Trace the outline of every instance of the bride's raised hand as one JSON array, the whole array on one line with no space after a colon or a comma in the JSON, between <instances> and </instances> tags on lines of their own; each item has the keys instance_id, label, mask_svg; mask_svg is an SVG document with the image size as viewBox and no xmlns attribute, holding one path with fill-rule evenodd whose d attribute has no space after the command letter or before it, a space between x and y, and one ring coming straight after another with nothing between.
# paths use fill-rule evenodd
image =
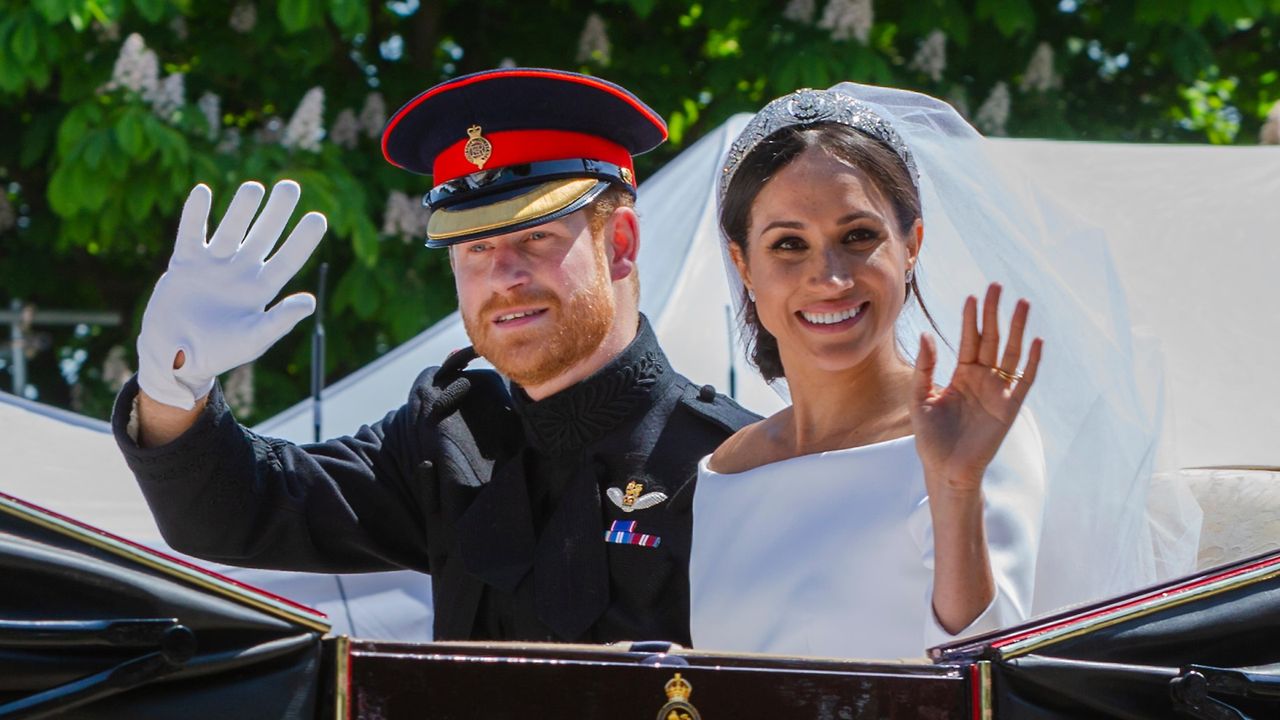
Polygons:
<instances>
[{"instance_id":1,"label":"bride's raised hand","mask_svg":"<svg viewBox=\"0 0 1280 720\"><path fill-rule=\"evenodd\" d=\"M964 302L963 327L956 370L949 385L939 390L932 382L938 353L932 336L922 335L920 352L917 360L910 413L917 449L931 486L927 489L931 495L943 491L976 491L980 489L982 477L1013 422L1035 378L1042 351L1042 340L1038 337L1031 342L1025 367L1019 375L1018 370L1023 354L1023 335L1029 310L1029 302L1020 299L1012 316L1008 341L1001 355L998 310L1001 287L995 283L989 286L983 305L982 327L979 331L977 301L972 295Z\"/></svg>"}]
</instances>

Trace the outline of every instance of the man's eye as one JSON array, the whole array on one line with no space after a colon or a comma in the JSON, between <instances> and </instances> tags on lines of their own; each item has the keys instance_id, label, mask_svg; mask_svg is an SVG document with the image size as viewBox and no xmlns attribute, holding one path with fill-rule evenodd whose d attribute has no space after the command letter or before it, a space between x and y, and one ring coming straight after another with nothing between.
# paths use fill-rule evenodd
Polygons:
<instances>
[{"instance_id":1,"label":"man's eye","mask_svg":"<svg viewBox=\"0 0 1280 720\"><path fill-rule=\"evenodd\" d=\"M467 249L469 253L476 254L482 253L488 251L491 246L485 243L473 243Z\"/></svg>"}]
</instances>

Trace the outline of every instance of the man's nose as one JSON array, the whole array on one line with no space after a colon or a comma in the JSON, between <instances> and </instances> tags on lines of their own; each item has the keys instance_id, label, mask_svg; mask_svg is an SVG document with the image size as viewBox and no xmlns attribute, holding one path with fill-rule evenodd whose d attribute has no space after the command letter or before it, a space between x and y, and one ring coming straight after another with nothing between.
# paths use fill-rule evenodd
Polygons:
<instances>
[{"instance_id":1,"label":"man's nose","mask_svg":"<svg viewBox=\"0 0 1280 720\"><path fill-rule=\"evenodd\" d=\"M497 289L505 291L517 288L528 283L531 277L527 261L519 251L506 245L497 245L494 250L494 261L492 267L491 278Z\"/></svg>"}]
</instances>

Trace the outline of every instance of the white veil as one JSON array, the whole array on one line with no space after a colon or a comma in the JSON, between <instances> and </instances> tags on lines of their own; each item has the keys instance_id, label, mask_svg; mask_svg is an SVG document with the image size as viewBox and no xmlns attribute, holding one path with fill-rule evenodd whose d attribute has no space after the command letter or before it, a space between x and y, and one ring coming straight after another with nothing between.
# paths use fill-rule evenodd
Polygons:
<instances>
[{"instance_id":1,"label":"white veil","mask_svg":"<svg viewBox=\"0 0 1280 720\"><path fill-rule=\"evenodd\" d=\"M1161 364L1157 355L1134 343L1125 300L1103 232L1035 186L1030 177L999 153L947 103L915 92L842 82L829 90L861 101L892 126L908 148L918 170L925 237L915 274L925 303L950 346L958 344L962 301L997 280L1005 287L1005 298L1027 297L1033 305L1028 333L1046 338L1044 360L1026 404L1038 422L1045 449L1048 485L1033 604L1035 614L1128 591L1192 569L1198 536L1198 506L1180 501L1161 505L1180 511L1159 521L1163 531L1153 534L1147 499L1157 455L1163 409ZM933 331L915 303L909 303L898 322L899 341L914 359L921 331ZM955 355L943 342L936 378L945 384L954 368ZM1006 328L1013 303L1006 301L1001 325ZM731 283L739 277L730 266Z\"/></svg>"}]
</instances>

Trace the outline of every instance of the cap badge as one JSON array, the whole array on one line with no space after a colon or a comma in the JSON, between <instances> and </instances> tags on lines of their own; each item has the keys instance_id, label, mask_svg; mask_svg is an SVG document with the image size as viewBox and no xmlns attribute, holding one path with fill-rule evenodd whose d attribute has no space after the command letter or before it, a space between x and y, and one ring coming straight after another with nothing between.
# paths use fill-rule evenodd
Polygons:
<instances>
[{"instance_id":1,"label":"cap badge","mask_svg":"<svg viewBox=\"0 0 1280 720\"><path fill-rule=\"evenodd\" d=\"M635 184L633 175L630 169L621 166L620 170L620 174L623 181L630 185L634 186Z\"/></svg>"},{"instance_id":2,"label":"cap badge","mask_svg":"<svg viewBox=\"0 0 1280 720\"><path fill-rule=\"evenodd\" d=\"M478 125L473 125L466 130L469 138L463 149L466 160L474 164L481 170L492 155L492 145L489 140L481 136L482 128Z\"/></svg>"},{"instance_id":3,"label":"cap badge","mask_svg":"<svg viewBox=\"0 0 1280 720\"><path fill-rule=\"evenodd\" d=\"M676 673L672 679L667 682L664 689L669 701L659 709L656 720L700 720L700 714L689 701L692 690L692 685L682 677L680 673Z\"/></svg>"},{"instance_id":4,"label":"cap badge","mask_svg":"<svg viewBox=\"0 0 1280 720\"><path fill-rule=\"evenodd\" d=\"M632 480L627 485L625 491L615 487L608 488L606 494L612 502L625 512L631 512L638 509L643 510L654 506L666 500L667 494L660 492L653 492L642 494L644 487L642 483Z\"/></svg>"}]
</instances>

